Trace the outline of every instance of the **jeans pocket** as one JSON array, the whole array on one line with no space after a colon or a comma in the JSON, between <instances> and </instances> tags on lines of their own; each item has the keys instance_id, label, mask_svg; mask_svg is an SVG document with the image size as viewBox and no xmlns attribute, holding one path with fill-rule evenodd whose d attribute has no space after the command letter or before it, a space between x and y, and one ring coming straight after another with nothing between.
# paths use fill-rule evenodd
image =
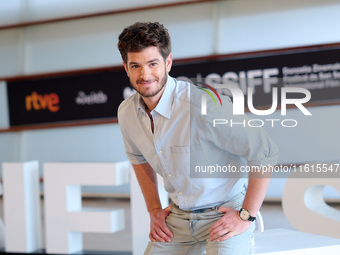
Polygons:
<instances>
[{"instance_id":1,"label":"jeans pocket","mask_svg":"<svg viewBox=\"0 0 340 255\"><path fill-rule=\"evenodd\" d=\"M219 211L219 207L215 207L213 210L217 215L221 215L225 213Z\"/></svg>"},{"instance_id":2,"label":"jeans pocket","mask_svg":"<svg viewBox=\"0 0 340 255\"><path fill-rule=\"evenodd\" d=\"M243 197L236 200L235 201L233 205L230 207L235 210L240 210L242 207L244 199L244 195Z\"/></svg>"},{"instance_id":3,"label":"jeans pocket","mask_svg":"<svg viewBox=\"0 0 340 255\"><path fill-rule=\"evenodd\" d=\"M252 238L254 237L254 233L256 226L255 222L254 221L248 230L247 230L249 233L249 237Z\"/></svg>"},{"instance_id":4,"label":"jeans pocket","mask_svg":"<svg viewBox=\"0 0 340 255\"><path fill-rule=\"evenodd\" d=\"M243 191L242 189L241 194L243 194L245 196L247 189L248 185L245 183L243 186Z\"/></svg>"}]
</instances>

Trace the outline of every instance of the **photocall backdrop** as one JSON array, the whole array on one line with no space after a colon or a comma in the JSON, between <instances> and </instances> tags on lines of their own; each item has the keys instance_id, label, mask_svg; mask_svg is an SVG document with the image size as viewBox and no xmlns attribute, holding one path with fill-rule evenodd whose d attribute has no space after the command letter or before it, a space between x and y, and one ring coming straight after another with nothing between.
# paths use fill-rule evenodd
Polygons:
<instances>
[{"instance_id":1,"label":"photocall backdrop","mask_svg":"<svg viewBox=\"0 0 340 255\"><path fill-rule=\"evenodd\" d=\"M222 83L232 83L239 86L247 97L247 86L254 86L253 99L254 107L270 107L272 103L272 87L292 86L308 89L311 93L311 99L309 103L320 103L326 101L338 101L340 97L340 47L329 49L307 49L292 52L286 51L279 53L268 53L230 57L208 60L183 63L174 63L170 75L177 78L194 82L201 81L211 85ZM119 104L133 93L127 75L122 67L111 70L43 78L27 79L7 82L7 87L10 123L11 127L24 125L95 119L112 118L116 117ZM229 95L227 90L218 90L219 93ZM292 93L291 98L300 96ZM277 100L280 104L280 93Z\"/></svg>"}]
</instances>

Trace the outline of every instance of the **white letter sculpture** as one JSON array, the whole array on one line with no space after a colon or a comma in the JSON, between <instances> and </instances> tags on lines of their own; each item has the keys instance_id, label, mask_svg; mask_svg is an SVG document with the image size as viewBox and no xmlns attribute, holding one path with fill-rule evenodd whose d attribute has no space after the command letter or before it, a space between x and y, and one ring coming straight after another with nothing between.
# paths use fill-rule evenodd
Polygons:
<instances>
[{"instance_id":1,"label":"white letter sculpture","mask_svg":"<svg viewBox=\"0 0 340 255\"><path fill-rule=\"evenodd\" d=\"M39 165L38 161L27 161L29 162L15 163L2 163L3 175L4 212L4 221L6 229L5 246L6 252L18 252L29 253L42 248L41 229L40 189L39 188Z\"/></svg>"},{"instance_id":2,"label":"white letter sculpture","mask_svg":"<svg viewBox=\"0 0 340 255\"><path fill-rule=\"evenodd\" d=\"M326 185L331 186L337 190L340 194L340 185L339 178L305 178L303 174L297 172L290 175L284 187L282 199L282 204L285 215L292 225L298 230L303 232L337 238L340 238L340 211L333 208L325 203L323 196L323 190ZM308 169L318 169L317 166L321 166L325 169L329 169L332 165L328 164L314 164L313 168L311 163ZM321 175L314 174L315 177L320 176L324 173L318 173Z\"/></svg>"},{"instance_id":3,"label":"white letter sculpture","mask_svg":"<svg viewBox=\"0 0 340 255\"><path fill-rule=\"evenodd\" d=\"M82 236L82 232L101 233L113 233L124 229L124 210L120 209L105 211L102 209L93 209L88 210L82 208L81 189L81 185L94 185L98 186L111 185L120 185L129 182L130 166L128 161L113 163L44 163L44 170L45 217L46 231L46 252L51 253L64 254L77 252L83 250Z\"/></svg>"}]
</instances>

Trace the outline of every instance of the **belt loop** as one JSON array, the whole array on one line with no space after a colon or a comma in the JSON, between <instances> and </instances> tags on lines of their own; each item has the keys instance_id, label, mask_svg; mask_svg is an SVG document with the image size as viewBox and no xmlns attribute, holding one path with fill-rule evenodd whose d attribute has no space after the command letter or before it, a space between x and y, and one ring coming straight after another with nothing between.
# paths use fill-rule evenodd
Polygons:
<instances>
[{"instance_id":1,"label":"belt loop","mask_svg":"<svg viewBox=\"0 0 340 255\"><path fill-rule=\"evenodd\" d=\"M175 207L179 207L173 202L170 198L170 204Z\"/></svg>"}]
</instances>

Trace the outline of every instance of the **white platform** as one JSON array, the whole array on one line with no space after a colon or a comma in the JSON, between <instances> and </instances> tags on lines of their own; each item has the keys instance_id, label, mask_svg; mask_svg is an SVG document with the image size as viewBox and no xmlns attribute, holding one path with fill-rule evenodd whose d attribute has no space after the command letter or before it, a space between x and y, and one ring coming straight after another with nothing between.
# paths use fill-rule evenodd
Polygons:
<instances>
[{"instance_id":1,"label":"white platform","mask_svg":"<svg viewBox=\"0 0 340 255\"><path fill-rule=\"evenodd\" d=\"M256 255L301 255L340 255L340 239L304 233L302 232L294 231L283 229L269 229L255 236L255 246L253 246L251 254Z\"/></svg>"}]
</instances>

